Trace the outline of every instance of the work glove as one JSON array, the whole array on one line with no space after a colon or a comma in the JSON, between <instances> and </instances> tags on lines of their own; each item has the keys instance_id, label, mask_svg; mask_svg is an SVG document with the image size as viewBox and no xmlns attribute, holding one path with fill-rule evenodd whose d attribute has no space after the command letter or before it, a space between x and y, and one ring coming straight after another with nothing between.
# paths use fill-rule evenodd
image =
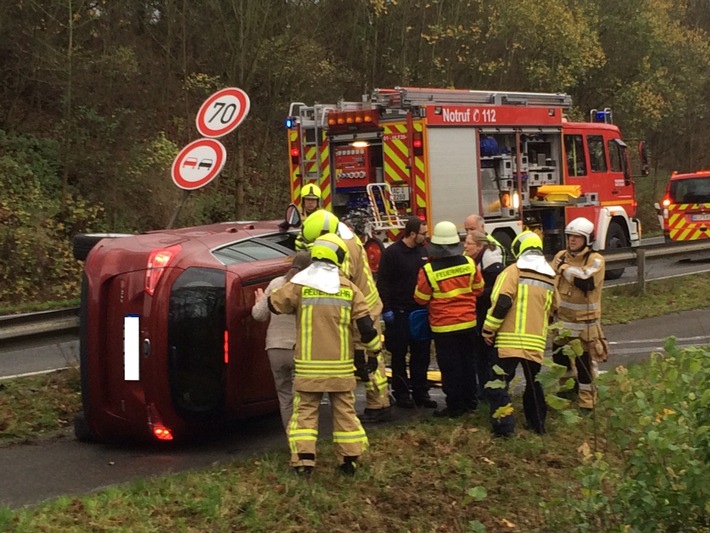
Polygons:
<instances>
[{"instance_id":1,"label":"work glove","mask_svg":"<svg viewBox=\"0 0 710 533\"><path fill-rule=\"evenodd\" d=\"M390 310L387 310L382 313L382 318L386 325L391 325L394 323L395 319L395 315L394 311Z\"/></svg>"},{"instance_id":2,"label":"work glove","mask_svg":"<svg viewBox=\"0 0 710 533\"><path fill-rule=\"evenodd\" d=\"M377 354L368 354L367 365L366 365L368 373L375 373L378 367L378 359Z\"/></svg>"},{"instance_id":3,"label":"work glove","mask_svg":"<svg viewBox=\"0 0 710 533\"><path fill-rule=\"evenodd\" d=\"M355 350L354 357L354 361L355 371L354 375L358 378L363 382L369 382L368 368L365 358L365 350Z\"/></svg>"}]
</instances>

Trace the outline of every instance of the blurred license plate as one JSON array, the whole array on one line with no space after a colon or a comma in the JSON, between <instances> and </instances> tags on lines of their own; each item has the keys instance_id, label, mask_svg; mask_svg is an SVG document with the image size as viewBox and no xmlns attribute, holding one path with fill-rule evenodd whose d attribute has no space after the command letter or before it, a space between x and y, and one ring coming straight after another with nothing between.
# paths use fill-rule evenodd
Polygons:
<instances>
[{"instance_id":1,"label":"blurred license plate","mask_svg":"<svg viewBox=\"0 0 710 533\"><path fill-rule=\"evenodd\" d=\"M394 202L408 202L410 197L409 192L409 186L400 186L391 188L392 198Z\"/></svg>"},{"instance_id":2,"label":"blurred license plate","mask_svg":"<svg viewBox=\"0 0 710 533\"><path fill-rule=\"evenodd\" d=\"M710 221L710 213L704 213L702 214L695 214L691 215L691 221L696 222Z\"/></svg>"}]
</instances>

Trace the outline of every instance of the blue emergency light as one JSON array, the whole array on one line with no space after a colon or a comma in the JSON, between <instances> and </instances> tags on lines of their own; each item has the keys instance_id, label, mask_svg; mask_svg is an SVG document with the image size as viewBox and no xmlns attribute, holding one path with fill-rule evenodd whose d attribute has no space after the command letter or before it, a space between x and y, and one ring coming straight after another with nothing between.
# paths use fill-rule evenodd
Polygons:
<instances>
[{"instance_id":1,"label":"blue emergency light","mask_svg":"<svg viewBox=\"0 0 710 533\"><path fill-rule=\"evenodd\" d=\"M592 122L612 124L613 123L612 114L612 110L609 108L605 108L602 110L593 109L590 114Z\"/></svg>"},{"instance_id":2,"label":"blue emergency light","mask_svg":"<svg viewBox=\"0 0 710 533\"><path fill-rule=\"evenodd\" d=\"M291 129L295 126L296 122L294 117L287 117L285 123L287 129Z\"/></svg>"}]
</instances>

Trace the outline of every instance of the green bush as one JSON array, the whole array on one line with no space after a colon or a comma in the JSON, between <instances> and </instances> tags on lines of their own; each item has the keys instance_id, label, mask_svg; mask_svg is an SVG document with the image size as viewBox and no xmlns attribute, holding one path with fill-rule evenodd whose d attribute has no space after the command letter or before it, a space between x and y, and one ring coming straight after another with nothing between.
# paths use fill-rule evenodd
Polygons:
<instances>
[{"instance_id":1,"label":"green bush","mask_svg":"<svg viewBox=\"0 0 710 533\"><path fill-rule=\"evenodd\" d=\"M83 230L101 217L102 208L98 205L91 205L69 194L62 206L59 168L55 162L57 157L56 146L53 142L34 138L6 134L0 130L0 187L5 193L0 199L0 300L5 304L16 304L22 302L69 299L78 297L81 277L81 264L73 258L71 240L73 234Z\"/></svg>"},{"instance_id":2,"label":"green bush","mask_svg":"<svg viewBox=\"0 0 710 533\"><path fill-rule=\"evenodd\" d=\"M654 353L648 363L618 368L598 379L600 398L596 413L611 456L622 456L622 464L612 464L602 451L586 450L584 463L578 470L581 477L584 498L573 504L579 531L684 532L710 532L710 348L679 349L673 336L666 341L665 354Z\"/></svg>"}]
</instances>

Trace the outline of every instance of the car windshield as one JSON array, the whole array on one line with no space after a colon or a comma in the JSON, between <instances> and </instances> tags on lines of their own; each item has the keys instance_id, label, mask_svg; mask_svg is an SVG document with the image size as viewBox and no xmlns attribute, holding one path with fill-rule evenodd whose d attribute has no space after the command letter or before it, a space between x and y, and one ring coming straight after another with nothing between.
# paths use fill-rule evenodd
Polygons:
<instances>
[{"instance_id":1,"label":"car windshield","mask_svg":"<svg viewBox=\"0 0 710 533\"><path fill-rule=\"evenodd\" d=\"M678 203L710 203L710 176L701 178L697 177L674 180L670 181L670 188L669 195L673 202Z\"/></svg>"}]
</instances>

